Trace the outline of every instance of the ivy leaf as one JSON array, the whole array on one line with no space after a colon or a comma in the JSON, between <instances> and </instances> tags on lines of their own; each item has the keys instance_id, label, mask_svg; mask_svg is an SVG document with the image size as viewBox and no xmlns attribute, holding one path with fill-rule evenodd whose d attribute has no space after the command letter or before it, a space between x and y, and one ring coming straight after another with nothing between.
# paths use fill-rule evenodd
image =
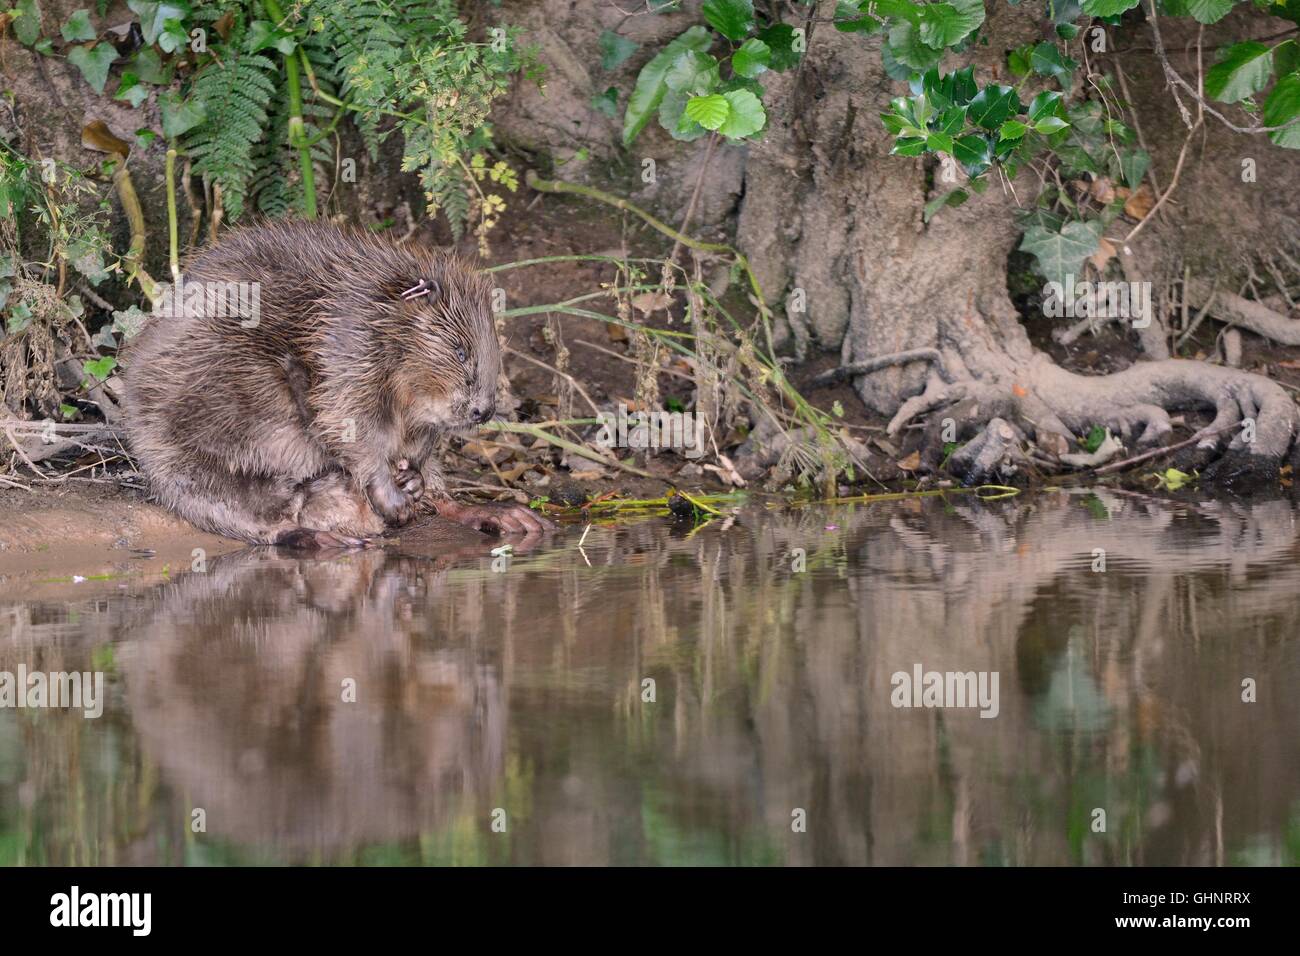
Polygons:
<instances>
[{"instance_id":1,"label":"ivy leaf","mask_svg":"<svg viewBox=\"0 0 1300 956\"><path fill-rule=\"evenodd\" d=\"M1291 73L1278 80L1263 107L1261 118L1265 126L1280 126L1294 121L1300 118L1300 73ZM1269 138L1276 144L1285 148L1300 149L1300 121L1269 134Z\"/></svg>"},{"instance_id":2,"label":"ivy leaf","mask_svg":"<svg viewBox=\"0 0 1300 956\"><path fill-rule=\"evenodd\" d=\"M601 61L602 69L609 71L617 68L634 54L639 47L639 43L614 33L607 29L600 34L599 45L602 54Z\"/></svg>"},{"instance_id":3,"label":"ivy leaf","mask_svg":"<svg viewBox=\"0 0 1300 956\"><path fill-rule=\"evenodd\" d=\"M69 43L78 43L96 39L97 33L90 21L88 10L82 8L74 11L61 29L62 38Z\"/></svg>"},{"instance_id":4,"label":"ivy leaf","mask_svg":"<svg viewBox=\"0 0 1300 956\"><path fill-rule=\"evenodd\" d=\"M149 95L149 90L139 79L135 74L128 71L123 73L117 90L114 96L114 100L125 100L134 108L138 108Z\"/></svg>"},{"instance_id":5,"label":"ivy leaf","mask_svg":"<svg viewBox=\"0 0 1300 956\"><path fill-rule=\"evenodd\" d=\"M744 38L754 26L755 20L752 0L706 0L700 11L707 22L728 39L738 41Z\"/></svg>"},{"instance_id":6,"label":"ivy leaf","mask_svg":"<svg viewBox=\"0 0 1300 956\"><path fill-rule=\"evenodd\" d=\"M110 376L117 365L117 358L106 356L93 360L83 361L83 370L96 382L103 382Z\"/></svg>"},{"instance_id":7,"label":"ivy leaf","mask_svg":"<svg viewBox=\"0 0 1300 956\"><path fill-rule=\"evenodd\" d=\"M719 83L719 63L712 55L694 50L688 50L678 55L664 76L664 81L669 91L699 95L704 95L713 91Z\"/></svg>"},{"instance_id":8,"label":"ivy leaf","mask_svg":"<svg viewBox=\"0 0 1300 956\"><path fill-rule=\"evenodd\" d=\"M151 47L144 47L139 50L131 64L133 70L139 77L141 81L155 85L165 86L170 84L174 71L174 63L170 62L164 67L157 51Z\"/></svg>"},{"instance_id":9,"label":"ivy leaf","mask_svg":"<svg viewBox=\"0 0 1300 956\"><path fill-rule=\"evenodd\" d=\"M969 119L977 125L989 130L997 129L1004 121L1020 112L1021 106L1016 90L1009 86L987 86L972 99L968 108Z\"/></svg>"},{"instance_id":10,"label":"ivy leaf","mask_svg":"<svg viewBox=\"0 0 1300 956\"><path fill-rule=\"evenodd\" d=\"M1117 16L1138 5L1141 0L1083 0L1082 5L1083 12L1095 17L1106 17Z\"/></svg>"},{"instance_id":11,"label":"ivy leaf","mask_svg":"<svg viewBox=\"0 0 1300 956\"><path fill-rule=\"evenodd\" d=\"M717 130L723 135L731 139L740 139L754 134L762 130L766 123L767 117L761 101L749 90L741 89L727 92L723 94L729 106L729 111L725 121Z\"/></svg>"},{"instance_id":12,"label":"ivy leaf","mask_svg":"<svg viewBox=\"0 0 1300 956\"><path fill-rule=\"evenodd\" d=\"M139 16L145 44L153 45L165 31L168 20L184 21L191 14L189 4L183 0L172 0L172 2L157 2L157 0L127 0L128 7Z\"/></svg>"},{"instance_id":13,"label":"ivy leaf","mask_svg":"<svg viewBox=\"0 0 1300 956\"><path fill-rule=\"evenodd\" d=\"M1103 227L1100 220L1080 221L1067 222L1058 232L1035 224L1026 230L1019 248L1032 254L1036 260L1039 272L1046 280L1064 283L1067 277L1077 275L1085 259L1092 255L1099 245Z\"/></svg>"},{"instance_id":14,"label":"ivy leaf","mask_svg":"<svg viewBox=\"0 0 1300 956\"><path fill-rule=\"evenodd\" d=\"M1252 41L1246 41L1229 47L1219 62L1209 70L1205 77L1205 89L1214 99L1227 103L1234 103L1260 92L1267 84L1273 67L1273 54L1271 49L1263 44Z\"/></svg>"},{"instance_id":15,"label":"ivy leaf","mask_svg":"<svg viewBox=\"0 0 1300 956\"><path fill-rule=\"evenodd\" d=\"M638 76L625 113L622 139L624 146L630 146L659 107L667 91L665 75L677 57L686 50L707 51L714 41L705 27L697 25L690 28L669 43L643 67Z\"/></svg>"},{"instance_id":16,"label":"ivy leaf","mask_svg":"<svg viewBox=\"0 0 1300 956\"><path fill-rule=\"evenodd\" d=\"M766 71L771 57L771 50L765 42L756 38L750 38L732 55L732 67L735 73L746 78L753 78Z\"/></svg>"},{"instance_id":17,"label":"ivy leaf","mask_svg":"<svg viewBox=\"0 0 1300 956\"><path fill-rule=\"evenodd\" d=\"M1143 150L1127 150L1121 154L1120 163L1122 177L1131 191L1137 189L1150 165L1151 157Z\"/></svg>"},{"instance_id":18,"label":"ivy leaf","mask_svg":"<svg viewBox=\"0 0 1300 956\"><path fill-rule=\"evenodd\" d=\"M37 0L19 0L11 13L18 14L14 18L12 24L15 35L22 44L31 47L40 37L41 24L40 19L40 8Z\"/></svg>"},{"instance_id":19,"label":"ivy leaf","mask_svg":"<svg viewBox=\"0 0 1300 956\"><path fill-rule=\"evenodd\" d=\"M1209 25L1218 22L1230 11L1236 0L1186 0L1187 13L1200 23Z\"/></svg>"},{"instance_id":20,"label":"ivy leaf","mask_svg":"<svg viewBox=\"0 0 1300 956\"><path fill-rule=\"evenodd\" d=\"M593 95L590 99L590 104L593 109L612 118L617 117L618 91L616 87L610 86L602 93Z\"/></svg>"},{"instance_id":21,"label":"ivy leaf","mask_svg":"<svg viewBox=\"0 0 1300 956\"><path fill-rule=\"evenodd\" d=\"M163 135L169 138L181 135L201 123L205 117L205 111L198 102L183 99L178 91L167 91L159 96L158 100L161 113Z\"/></svg>"},{"instance_id":22,"label":"ivy leaf","mask_svg":"<svg viewBox=\"0 0 1300 956\"><path fill-rule=\"evenodd\" d=\"M796 33L791 24L777 23L758 32L757 38L767 44L771 52L768 65L771 70L780 72L795 67L801 58L802 53L794 49Z\"/></svg>"},{"instance_id":23,"label":"ivy leaf","mask_svg":"<svg viewBox=\"0 0 1300 956\"><path fill-rule=\"evenodd\" d=\"M67 61L77 67L89 85L98 93L102 93L106 84L109 68L117 56L116 50L111 43L97 43L91 47L77 46L70 48L67 54Z\"/></svg>"},{"instance_id":24,"label":"ivy leaf","mask_svg":"<svg viewBox=\"0 0 1300 956\"><path fill-rule=\"evenodd\" d=\"M685 105L685 116L697 122L706 129L714 131L718 130L727 119L730 111L730 104L723 94L712 94L703 96L692 96Z\"/></svg>"}]
</instances>

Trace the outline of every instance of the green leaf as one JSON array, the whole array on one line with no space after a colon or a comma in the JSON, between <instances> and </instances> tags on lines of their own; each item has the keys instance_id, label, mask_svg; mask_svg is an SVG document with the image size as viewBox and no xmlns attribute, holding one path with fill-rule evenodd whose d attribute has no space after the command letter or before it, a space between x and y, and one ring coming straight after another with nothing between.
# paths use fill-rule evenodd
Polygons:
<instances>
[{"instance_id":1,"label":"green leaf","mask_svg":"<svg viewBox=\"0 0 1300 956\"><path fill-rule=\"evenodd\" d=\"M1032 254L1036 260L1039 272L1046 280L1064 283L1067 277L1077 275L1084 261L1095 252L1099 244L1103 227L1100 220L1067 222L1058 232L1039 226L1033 226L1026 230L1019 248Z\"/></svg>"},{"instance_id":2,"label":"green leaf","mask_svg":"<svg viewBox=\"0 0 1300 956\"><path fill-rule=\"evenodd\" d=\"M771 52L768 65L771 70L781 72L792 68L797 65L803 54L794 48L796 34L793 26L783 23L777 23L758 32L757 38L767 44Z\"/></svg>"},{"instance_id":3,"label":"green leaf","mask_svg":"<svg viewBox=\"0 0 1300 956\"><path fill-rule=\"evenodd\" d=\"M144 47L139 50L131 64L133 72L137 74L141 81L155 85L165 86L170 84L174 70L174 62L169 62L165 67L161 61L161 57L153 47Z\"/></svg>"},{"instance_id":4,"label":"green leaf","mask_svg":"<svg viewBox=\"0 0 1300 956\"><path fill-rule=\"evenodd\" d=\"M947 153L951 154L953 150L954 144L953 137L946 133L930 132L926 139L926 147L928 151Z\"/></svg>"},{"instance_id":5,"label":"green leaf","mask_svg":"<svg viewBox=\"0 0 1300 956\"><path fill-rule=\"evenodd\" d=\"M16 15L12 23L13 30L18 40L25 46L32 46L40 37L41 24L40 19L40 8L37 0L18 0L12 12Z\"/></svg>"},{"instance_id":6,"label":"green leaf","mask_svg":"<svg viewBox=\"0 0 1300 956\"><path fill-rule=\"evenodd\" d=\"M928 202L923 209L923 221L928 223L938 211L946 207L958 207L969 199L969 194L965 189L957 188Z\"/></svg>"},{"instance_id":7,"label":"green leaf","mask_svg":"<svg viewBox=\"0 0 1300 956\"><path fill-rule=\"evenodd\" d=\"M1067 128L1069 125L1067 121L1057 116L1048 116L1035 123L1033 127L1035 131L1044 135L1050 135Z\"/></svg>"},{"instance_id":8,"label":"green leaf","mask_svg":"<svg viewBox=\"0 0 1300 956\"><path fill-rule=\"evenodd\" d=\"M610 86L603 93L593 95L590 100L590 104L594 110L612 118L617 116L618 88Z\"/></svg>"},{"instance_id":9,"label":"green leaf","mask_svg":"<svg viewBox=\"0 0 1300 956\"><path fill-rule=\"evenodd\" d=\"M1121 173L1126 185L1132 190L1136 189L1143 179L1151 161L1150 155L1141 149L1127 150L1121 153L1120 161Z\"/></svg>"},{"instance_id":10,"label":"green leaf","mask_svg":"<svg viewBox=\"0 0 1300 956\"><path fill-rule=\"evenodd\" d=\"M630 146L660 105L667 90L665 75L677 57L686 50L707 51L714 41L705 27L697 25L690 28L669 43L643 67L639 74L628 103L624 118L623 141L624 146Z\"/></svg>"},{"instance_id":11,"label":"green leaf","mask_svg":"<svg viewBox=\"0 0 1300 956\"><path fill-rule=\"evenodd\" d=\"M1079 64L1071 58L1064 57L1053 43L1043 42L1034 47L1029 63L1036 74L1055 78L1067 91L1071 86L1074 72Z\"/></svg>"},{"instance_id":12,"label":"green leaf","mask_svg":"<svg viewBox=\"0 0 1300 956\"><path fill-rule=\"evenodd\" d=\"M940 50L956 44L973 31L985 20L985 14L982 0L977 0L973 3L961 3L961 8L950 2L930 3L920 9L919 34L921 41L928 46Z\"/></svg>"},{"instance_id":13,"label":"green leaf","mask_svg":"<svg viewBox=\"0 0 1300 956\"><path fill-rule=\"evenodd\" d=\"M1029 105L1027 111L1030 124L1034 124L1048 116L1061 114L1062 93L1055 91L1043 91L1036 95Z\"/></svg>"},{"instance_id":14,"label":"green leaf","mask_svg":"<svg viewBox=\"0 0 1300 956\"><path fill-rule=\"evenodd\" d=\"M866 15L862 10L859 3L852 0L838 0L833 17L835 30L842 33L855 33L870 34L880 29L882 24L878 19Z\"/></svg>"},{"instance_id":15,"label":"green leaf","mask_svg":"<svg viewBox=\"0 0 1300 956\"><path fill-rule=\"evenodd\" d=\"M911 157L920 155L927 150L927 138L903 137L896 140L895 144L891 149L891 154Z\"/></svg>"},{"instance_id":16,"label":"green leaf","mask_svg":"<svg viewBox=\"0 0 1300 956\"><path fill-rule=\"evenodd\" d=\"M107 356L92 360L83 361L83 370L97 382L104 382L117 366L117 358Z\"/></svg>"},{"instance_id":17,"label":"green leaf","mask_svg":"<svg viewBox=\"0 0 1300 956\"><path fill-rule=\"evenodd\" d=\"M1186 0L1187 13L1200 23L1209 25L1218 22L1230 11L1236 0Z\"/></svg>"},{"instance_id":18,"label":"green leaf","mask_svg":"<svg viewBox=\"0 0 1300 956\"><path fill-rule=\"evenodd\" d=\"M765 126L767 117L761 101L751 91L740 89L722 94L730 107L726 119L718 129L721 134L731 139L740 139L757 133Z\"/></svg>"},{"instance_id":19,"label":"green leaf","mask_svg":"<svg viewBox=\"0 0 1300 956\"><path fill-rule=\"evenodd\" d=\"M1026 44L1008 52L1008 66L1013 75L1023 78L1029 75L1032 69L1031 58L1034 48L1033 44Z\"/></svg>"},{"instance_id":20,"label":"green leaf","mask_svg":"<svg viewBox=\"0 0 1300 956\"><path fill-rule=\"evenodd\" d=\"M690 98L690 94L669 91L665 96L660 105L658 118L661 126L676 140L688 142L696 140L710 132L696 121L685 115L685 106Z\"/></svg>"},{"instance_id":21,"label":"green leaf","mask_svg":"<svg viewBox=\"0 0 1300 956\"><path fill-rule=\"evenodd\" d=\"M106 84L109 68L117 56L116 50L110 42L96 43L93 47L79 46L71 47L67 53L67 61L78 68L89 85L98 93L102 93Z\"/></svg>"},{"instance_id":22,"label":"green leaf","mask_svg":"<svg viewBox=\"0 0 1300 956\"><path fill-rule=\"evenodd\" d=\"M139 79L135 74L128 71L123 73L117 90L114 96L114 100L123 100L129 102L132 107L137 108L146 100L149 94L149 90Z\"/></svg>"},{"instance_id":23,"label":"green leaf","mask_svg":"<svg viewBox=\"0 0 1300 956\"><path fill-rule=\"evenodd\" d=\"M1215 99L1227 103L1234 103L1258 93L1267 85L1273 66L1273 51L1265 45L1252 41L1247 41L1230 46L1224 53L1220 61L1209 70L1204 81L1206 92Z\"/></svg>"},{"instance_id":24,"label":"green leaf","mask_svg":"<svg viewBox=\"0 0 1300 956\"><path fill-rule=\"evenodd\" d=\"M634 54L640 45L632 40L621 36L607 29L600 34L599 45L601 52L601 65L602 69L609 71L617 68Z\"/></svg>"},{"instance_id":25,"label":"green leaf","mask_svg":"<svg viewBox=\"0 0 1300 956\"><path fill-rule=\"evenodd\" d=\"M1275 70L1278 76L1283 76L1290 73L1300 71L1300 46L1294 38L1280 44L1273 49L1273 61ZM1295 1L1300 7L1300 0Z\"/></svg>"},{"instance_id":26,"label":"green leaf","mask_svg":"<svg viewBox=\"0 0 1300 956\"><path fill-rule=\"evenodd\" d=\"M153 45L164 32L168 20L184 21L190 14L189 4L183 0L172 0L172 2L156 2L156 0L128 0L127 6L139 16L142 31L146 44Z\"/></svg>"},{"instance_id":27,"label":"green leaf","mask_svg":"<svg viewBox=\"0 0 1300 956\"><path fill-rule=\"evenodd\" d=\"M771 50L765 42L756 38L750 38L732 55L732 66L735 73L743 77L750 78L756 77L767 70L771 56Z\"/></svg>"},{"instance_id":28,"label":"green leaf","mask_svg":"<svg viewBox=\"0 0 1300 956\"><path fill-rule=\"evenodd\" d=\"M1300 116L1300 74L1291 73L1278 80L1264 105L1261 116L1264 126L1279 126L1292 123L1284 129L1276 130L1268 134L1270 139L1276 144L1285 148L1300 149L1300 122L1295 122Z\"/></svg>"},{"instance_id":29,"label":"green leaf","mask_svg":"<svg viewBox=\"0 0 1300 956\"><path fill-rule=\"evenodd\" d=\"M679 54L665 74L664 81L669 91L697 95L704 95L713 91L720 81L718 61L711 55L693 50L688 50Z\"/></svg>"},{"instance_id":30,"label":"green leaf","mask_svg":"<svg viewBox=\"0 0 1300 956\"><path fill-rule=\"evenodd\" d=\"M704 96L692 96L685 105L685 116L697 122L706 129L717 131L727 119L730 111L730 104L723 94L711 94Z\"/></svg>"},{"instance_id":31,"label":"green leaf","mask_svg":"<svg viewBox=\"0 0 1300 956\"><path fill-rule=\"evenodd\" d=\"M999 137L1000 141L1012 141L1017 140L1023 137L1029 128L1026 124L1017 120L1009 120L1003 123L999 130Z\"/></svg>"},{"instance_id":32,"label":"green leaf","mask_svg":"<svg viewBox=\"0 0 1300 956\"><path fill-rule=\"evenodd\" d=\"M1083 0L1082 5L1083 12L1095 17L1104 17L1117 16L1138 5L1141 0Z\"/></svg>"},{"instance_id":33,"label":"green leaf","mask_svg":"<svg viewBox=\"0 0 1300 956\"><path fill-rule=\"evenodd\" d=\"M744 38L755 25L754 10L752 0L706 0L700 11L707 22L728 39L738 41Z\"/></svg>"},{"instance_id":34,"label":"green leaf","mask_svg":"<svg viewBox=\"0 0 1300 956\"><path fill-rule=\"evenodd\" d=\"M991 165L993 157L992 141L987 137L980 134L969 134L954 141L953 155L971 177L977 176L986 170Z\"/></svg>"},{"instance_id":35,"label":"green leaf","mask_svg":"<svg viewBox=\"0 0 1300 956\"><path fill-rule=\"evenodd\" d=\"M158 99L162 120L162 129L164 136L169 138L179 136L203 122L206 113L197 101L184 100L177 91L168 91L161 94Z\"/></svg>"},{"instance_id":36,"label":"green leaf","mask_svg":"<svg viewBox=\"0 0 1300 956\"><path fill-rule=\"evenodd\" d=\"M274 23L264 20L255 20L250 24L247 43L249 52L256 53L269 48L273 48L284 55L292 54L296 48L297 42L293 34L276 28ZM166 45L160 44L166 52Z\"/></svg>"},{"instance_id":37,"label":"green leaf","mask_svg":"<svg viewBox=\"0 0 1300 956\"><path fill-rule=\"evenodd\" d=\"M926 96L936 109L942 111L952 106L966 106L976 94L977 89L973 76L973 66L940 77L937 69L928 70L922 77L921 86Z\"/></svg>"},{"instance_id":38,"label":"green leaf","mask_svg":"<svg viewBox=\"0 0 1300 956\"><path fill-rule=\"evenodd\" d=\"M919 30L912 24L906 21L900 21L891 28L888 37L888 49L899 63L918 71L924 71L938 64L944 52L929 47L920 38Z\"/></svg>"},{"instance_id":39,"label":"green leaf","mask_svg":"<svg viewBox=\"0 0 1300 956\"><path fill-rule=\"evenodd\" d=\"M82 8L74 11L61 29L62 38L69 43L77 43L96 39L97 33L90 21L88 10Z\"/></svg>"},{"instance_id":40,"label":"green leaf","mask_svg":"<svg viewBox=\"0 0 1300 956\"><path fill-rule=\"evenodd\" d=\"M988 86L979 92L971 101L968 108L968 117L975 124L989 130L995 130L1007 119L1021 111L1021 105L1015 89L1009 86Z\"/></svg>"}]
</instances>

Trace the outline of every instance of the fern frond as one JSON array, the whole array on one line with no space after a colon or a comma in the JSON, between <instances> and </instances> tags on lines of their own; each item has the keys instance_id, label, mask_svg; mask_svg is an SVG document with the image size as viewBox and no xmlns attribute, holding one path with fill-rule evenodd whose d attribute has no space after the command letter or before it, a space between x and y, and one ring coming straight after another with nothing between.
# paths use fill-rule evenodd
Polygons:
<instances>
[{"instance_id":1,"label":"fern frond","mask_svg":"<svg viewBox=\"0 0 1300 956\"><path fill-rule=\"evenodd\" d=\"M204 110L205 120L185 136L182 145L193 161L194 171L222 187L227 215L233 222L243 211L250 181L258 169L253 150L265 135L268 119L267 108L276 90L276 66L262 55L241 55L227 47L224 59L215 58L201 69L194 79L191 94Z\"/></svg>"}]
</instances>

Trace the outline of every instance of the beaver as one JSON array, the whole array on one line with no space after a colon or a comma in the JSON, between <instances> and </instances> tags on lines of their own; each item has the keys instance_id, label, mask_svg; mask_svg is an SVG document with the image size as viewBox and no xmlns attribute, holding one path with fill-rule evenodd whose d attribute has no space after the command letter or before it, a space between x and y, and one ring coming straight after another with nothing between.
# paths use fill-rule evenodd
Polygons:
<instances>
[{"instance_id":1,"label":"beaver","mask_svg":"<svg viewBox=\"0 0 1300 956\"><path fill-rule=\"evenodd\" d=\"M374 537L427 511L487 532L538 532L554 526L525 506L460 504L450 497L433 455L439 434L465 432L493 417L501 356L486 279L453 255L321 221L289 221L236 228L198 254L126 352L127 439L162 504L200 528L255 543L308 548L365 546Z\"/></svg>"}]
</instances>

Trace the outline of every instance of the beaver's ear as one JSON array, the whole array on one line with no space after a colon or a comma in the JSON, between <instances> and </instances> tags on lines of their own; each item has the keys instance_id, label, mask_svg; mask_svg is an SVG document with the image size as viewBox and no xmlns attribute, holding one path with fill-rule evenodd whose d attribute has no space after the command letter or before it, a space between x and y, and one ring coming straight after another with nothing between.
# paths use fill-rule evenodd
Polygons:
<instances>
[{"instance_id":1,"label":"beaver's ear","mask_svg":"<svg viewBox=\"0 0 1300 956\"><path fill-rule=\"evenodd\" d=\"M415 284L401 293L400 298L405 301L409 301L427 296L432 300L441 297L441 288L435 279L422 278Z\"/></svg>"}]
</instances>

